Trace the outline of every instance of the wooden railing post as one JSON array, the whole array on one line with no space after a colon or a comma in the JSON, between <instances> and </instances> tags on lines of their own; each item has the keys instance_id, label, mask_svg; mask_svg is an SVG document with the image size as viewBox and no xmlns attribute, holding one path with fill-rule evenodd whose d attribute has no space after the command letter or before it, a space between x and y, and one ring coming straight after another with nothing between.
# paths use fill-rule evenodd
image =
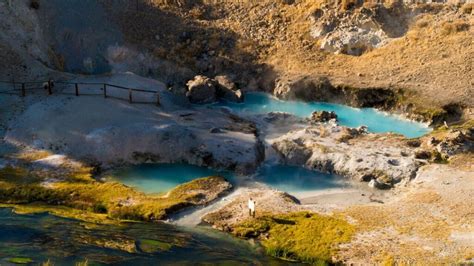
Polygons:
<instances>
[{"instance_id":1,"label":"wooden railing post","mask_svg":"<svg viewBox=\"0 0 474 266\"><path fill-rule=\"evenodd\" d=\"M52 85L51 80L48 80L48 86L47 84L48 90L48 95L51 95L52 93Z\"/></svg>"},{"instance_id":2,"label":"wooden railing post","mask_svg":"<svg viewBox=\"0 0 474 266\"><path fill-rule=\"evenodd\" d=\"M81 84L89 85L94 86L103 86L103 94L104 98L108 98L107 91L107 87L115 88L121 90L128 90L128 100L131 105L133 102L133 93L134 91L138 92L143 93L155 94L156 100L155 98L155 103L151 102L147 102L150 104L156 104L156 106L161 106L161 96L158 91L154 91L150 90L134 88L129 88L121 86L104 83L90 83L68 82L58 82L61 84L74 85L75 96L80 96L79 88ZM44 89L48 90L48 95L52 95L52 90L55 86L54 80L50 79L46 82L40 82L36 81L28 82L6 82L13 84L15 91L18 85L21 85L20 93L21 97L26 97L26 92L27 84L34 84L41 83ZM124 98L117 96L123 100L125 100ZM140 101L137 102L140 103Z\"/></svg>"}]
</instances>

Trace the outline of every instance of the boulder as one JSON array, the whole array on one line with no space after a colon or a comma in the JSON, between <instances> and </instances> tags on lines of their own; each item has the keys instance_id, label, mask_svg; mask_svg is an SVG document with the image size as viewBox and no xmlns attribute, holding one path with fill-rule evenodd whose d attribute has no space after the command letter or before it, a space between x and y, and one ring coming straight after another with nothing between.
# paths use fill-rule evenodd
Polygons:
<instances>
[{"instance_id":1,"label":"boulder","mask_svg":"<svg viewBox=\"0 0 474 266\"><path fill-rule=\"evenodd\" d=\"M236 84L230 79L230 77L223 75L219 75L214 78L215 81L217 85L217 97L224 99L228 101L237 102L242 102L244 98L241 90L237 88Z\"/></svg>"},{"instance_id":2,"label":"boulder","mask_svg":"<svg viewBox=\"0 0 474 266\"><path fill-rule=\"evenodd\" d=\"M301 122L301 119L300 119L294 115L284 112L270 112L268 113L263 115L263 120L266 122L275 124L276 123L296 123Z\"/></svg>"},{"instance_id":3,"label":"boulder","mask_svg":"<svg viewBox=\"0 0 474 266\"><path fill-rule=\"evenodd\" d=\"M309 119L310 122L312 123L316 123L327 122L331 120L332 119L336 119L337 121L337 114L333 111L330 112L326 111L316 111L312 113L310 118Z\"/></svg>"},{"instance_id":4,"label":"boulder","mask_svg":"<svg viewBox=\"0 0 474 266\"><path fill-rule=\"evenodd\" d=\"M406 144L408 147L417 148L421 146L421 141L418 139L410 139L406 141Z\"/></svg>"},{"instance_id":5,"label":"boulder","mask_svg":"<svg viewBox=\"0 0 474 266\"><path fill-rule=\"evenodd\" d=\"M211 128L209 132L213 134L223 133L223 130L219 128L218 128L214 127L216 128Z\"/></svg>"},{"instance_id":6,"label":"boulder","mask_svg":"<svg viewBox=\"0 0 474 266\"><path fill-rule=\"evenodd\" d=\"M353 128L343 127L340 131L337 137L336 138L337 141L342 142L346 142L359 136L368 133L367 131L367 127L365 126L361 126L357 128Z\"/></svg>"},{"instance_id":7,"label":"boulder","mask_svg":"<svg viewBox=\"0 0 474 266\"><path fill-rule=\"evenodd\" d=\"M418 149L420 150L415 150L415 152L414 156L416 159L425 160L429 160L431 158L432 154L430 151L422 150L424 149Z\"/></svg>"},{"instance_id":8,"label":"boulder","mask_svg":"<svg viewBox=\"0 0 474 266\"><path fill-rule=\"evenodd\" d=\"M391 189L389 188L393 187L389 184L384 183L379 181L376 179L372 179L368 184L369 187L383 190L387 189Z\"/></svg>"},{"instance_id":9,"label":"boulder","mask_svg":"<svg viewBox=\"0 0 474 266\"><path fill-rule=\"evenodd\" d=\"M193 103L202 104L211 103L216 101L216 82L206 76L198 75L194 79L187 82L188 91L187 91L186 95L190 102Z\"/></svg>"},{"instance_id":10,"label":"boulder","mask_svg":"<svg viewBox=\"0 0 474 266\"><path fill-rule=\"evenodd\" d=\"M293 99L308 101L332 101L336 99L340 99L341 95L335 89L331 84L329 80L325 77L313 76L300 76L294 77L290 76L288 77L282 77L276 81L276 85L274 91L274 95L279 98L288 100Z\"/></svg>"},{"instance_id":11,"label":"boulder","mask_svg":"<svg viewBox=\"0 0 474 266\"><path fill-rule=\"evenodd\" d=\"M443 155L448 156L452 156L464 152L474 152L474 142L472 138L472 134L470 137L470 130L463 131L457 130L453 130L447 134L444 140L437 143L436 150Z\"/></svg>"},{"instance_id":12,"label":"boulder","mask_svg":"<svg viewBox=\"0 0 474 266\"><path fill-rule=\"evenodd\" d=\"M359 134L367 134L368 132L368 127L364 125L357 127L356 129Z\"/></svg>"},{"instance_id":13,"label":"boulder","mask_svg":"<svg viewBox=\"0 0 474 266\"><path fill-rule=\"evenodd\" d=\"M281 158L285 160L284 162L288 164L296 165L300 165L305 163L312 155L312 151L296 141L283 140L283 141L273 143L272 146L275 151L279 154Z\"/></svg>"},{"instance_id":14,"label":"boulder","mask_svg":"<svg viewBox=\"0 0 474 266\"><path fill-rule=\"evenodd\" d=\"M185 86L181 86L178 84L174 84L168 88L168 92L169 91L175 95L181 96L185 96L187 94L188 90Z\"/></svg>"}]
</instances>

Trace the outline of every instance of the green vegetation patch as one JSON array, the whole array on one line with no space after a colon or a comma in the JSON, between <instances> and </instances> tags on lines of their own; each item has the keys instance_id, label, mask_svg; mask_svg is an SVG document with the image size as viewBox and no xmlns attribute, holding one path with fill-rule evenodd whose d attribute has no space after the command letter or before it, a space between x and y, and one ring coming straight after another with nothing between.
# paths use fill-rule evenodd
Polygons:
<instances>
[{"instance_id":1,"label":"green vegetation patch","mask_svg":"<svg viewBox=\"0 0 474 266\"><path fill-rule=\"evenodd\" d=\"M30 258L20 257L16 257L14 258L9 258L8 261L15 264L28 264L33 262L34 261Z\"/></svg>"},{"instance_id":2,"label":"green vegetation patch","mask_svg":"<svg viewBox=\"0 0 474 266\"><path fill-rule=\"evenodd\" d=\"M468 121L463 121L458 123L449 125L449 127L444 126L444 125L439 127L434 130L433 131L430 135L437 137L443 137L443 134L448 133L454 130L468 130L472 128L474 128L474 120L466 120Z\"/></svg>"},{"instance_id":3,"label":"green vegetation patch","mask_svg":"<svg viewBox=\"0 0 474 266\"><path fill-rule=\"evenodd\" d=\"M349 242L355 232L355 228L342 218L331 216L326 216L304 212L297 213L266 216L259 218L245 221L234 228L233 232L236 236L245 237L259 237L268 254L282 259L300 261L318 264L326 264L331 262L333 256L337 251L339 244Z\"/></svg>"},{"instance_id":4,"label":"green vegetation patch","mask_svg":"<svg viewBox=\"0 0 474 266\"><path fill-rule=\"evenodd\" d=\"M0 181L6 181L18 183L29 183L34 182L36 181L34 177L30 175L28 175L28 170L24 168L20 167L16 167L9 166L2 168L0 170Z\"/></svg>"},{"instance_id":5,"label":"green vegetation patch","mask_svg":"<svg viewBox=\"0 0 474 266\"><path fill-rule=\"evenodd\" d=\"M30 169L26 166L20 167L7 167L0 170L0 204L9 204L14 205L25 204L44 207L38 209L45 209L44 206L59 207L64 207L94 214L102 214L103 216L95 215L94 219L102 217L120 220L151 221L165 219L170 214L187 207L203 204L217 196L223 189L230 185L224 178L215 176L200 178L184 184L171 191L167 196L148 195L117 182L100 182L92 178L91 174L92 168L84 167L78 167L56 171ZM88 215L81 214L81 218ZM61 213L67 209L61 209Z\"/></svg>"},{"instance_id":6,"label":"green vegetation patch","mask_svg":"<svg viewBox=\"0 0 474 266\"><path fill-rule=\"evenodd\" d=\"M161 251L166 251L170 250L173 246L173 244L168 243L156 240L146 239L144 239L139 241L139 246L140 250L146 253L155 253Z\"/></svg>"}]
</instances>

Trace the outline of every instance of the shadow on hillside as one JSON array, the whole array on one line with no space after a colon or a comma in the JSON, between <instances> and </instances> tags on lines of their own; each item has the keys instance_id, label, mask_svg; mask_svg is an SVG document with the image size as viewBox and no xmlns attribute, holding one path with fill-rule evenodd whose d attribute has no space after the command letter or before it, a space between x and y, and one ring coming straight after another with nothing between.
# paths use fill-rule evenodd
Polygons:
<instances>
[{"instance_id":1,"label":"shadow on hillside","mask_svg":"<svg viewBox=\"0 0 474 266\"><path fill-rule=\"evenodd\" d=\"M126 42L135 45L137 50L146 51L156 59L171 62L177 67L173 70L184 73L172 79L164 77L164 81L170 85L177 84L182 85L195 74L201 74L211 77L217 75L226 74L232 76L240 88L256 89L264 85L258 83L257 77L274 72L266 66L258 63L254 53L255 45L252 41L239 41L240 36L231 30L210 26L207 22L216 18L211 6L205 4L201 1L179 0L171 0L161 4L154 4L146 0L138 1L102 1L112 18L119 26ZM169 68L173 68L173 64L153 64L145 71L149 77L162 78L160 73L170 73Z\"/></svg>"}]
</instances>

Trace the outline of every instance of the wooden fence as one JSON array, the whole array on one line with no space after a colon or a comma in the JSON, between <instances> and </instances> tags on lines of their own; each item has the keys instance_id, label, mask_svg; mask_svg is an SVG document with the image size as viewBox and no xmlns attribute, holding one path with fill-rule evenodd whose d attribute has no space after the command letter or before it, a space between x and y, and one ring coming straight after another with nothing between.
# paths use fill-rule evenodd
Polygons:
<instances>
[{"instance_id":1,"label":"wooden fence","mask_svg":"<svg viewBox=\"0 0 474 266\"><path fill-rule=\"evenodd\" d=\"M42 90L46 91L47 95L52 95L56 84L61 84L67 86L73 86L75 96L86 95L101 95L105 98L109 97L118 99L127 100L129 103L153 103L149 102L140 102L134 101L133 92L140 93L155 94L155 99L153 104L160 106L160 97L158 91L156 91L126 87L107 83L75 82L57 81L50 80L46 81L13 82L4 81L0 81L1 84L11 85L12 89L0 90L0 94L18 94L22 97L26 97L29 91L35 91ZM118 90L124 92L128 95L128 100L112 94L111 90ZM93 89L92 86L98 87L102 92L101 94L92 94L86 92ZM67 94L63 91L57 91L56 94Z\"/></svg>"}]
</instances>

